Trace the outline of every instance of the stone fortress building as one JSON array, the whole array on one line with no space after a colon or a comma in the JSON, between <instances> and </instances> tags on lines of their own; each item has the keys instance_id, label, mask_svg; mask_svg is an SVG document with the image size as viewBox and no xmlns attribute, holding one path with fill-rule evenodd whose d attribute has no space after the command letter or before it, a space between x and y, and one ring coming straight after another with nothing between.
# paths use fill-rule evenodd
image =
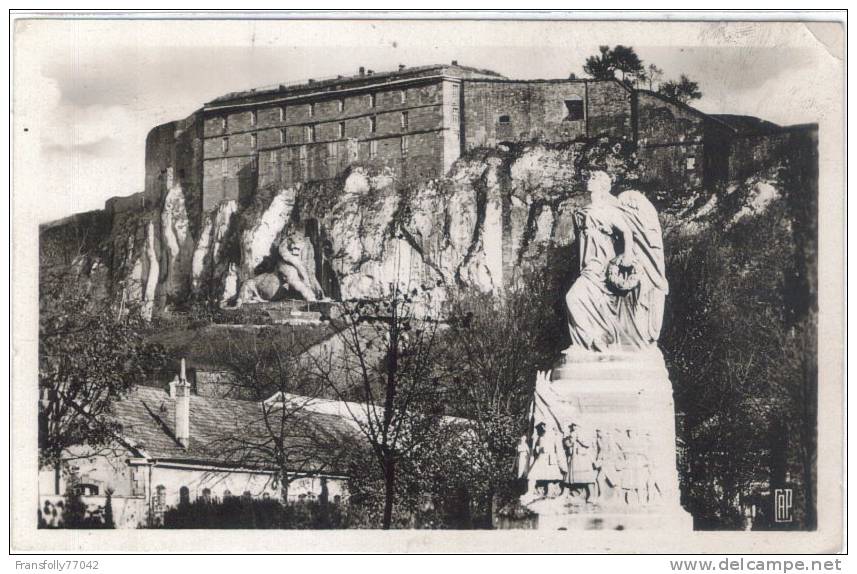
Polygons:
<instances>
[{"instance_id":1,"label":"stone fortress building","mask_svg":"<svg viewBox=\"0 0 857 574\"><path fill-rule=\"evenodd\" d=\"M709 115L650 91L632 89L617 80L567 79L537 80L512 80L492 71L463 66L454 61L448 65L421 66L380 73L360 67L359 74L248 90L219 96L185 119L155 127L146 141L146 204L160 200L170 167L187 195L189 213L206 213L224 199L244 199L262 187L284 188L300 183L334 178L355 164L384 166L408 181L441 177L462 153L475 148L519 142L555 143L583 137L612 136L636 142L645 178L671 188L695 189L723 181L770 145L770 138L788 137L789 130L752 117Z\"/></svg>"}]
</instances>

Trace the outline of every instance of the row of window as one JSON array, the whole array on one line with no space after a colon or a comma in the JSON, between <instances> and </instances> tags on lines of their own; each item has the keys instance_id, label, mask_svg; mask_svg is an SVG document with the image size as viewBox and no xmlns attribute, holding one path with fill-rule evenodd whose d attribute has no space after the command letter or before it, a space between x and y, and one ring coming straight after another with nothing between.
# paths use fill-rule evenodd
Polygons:
<instances>
[{"instance_id":1,"label":"row of window","mask_svg":"<svg viewBox=\"0 0 857 574\"><path fill-rule=\"evenodd\" d=\"M377 99L376 94L372 93L367 95L367 107L371 109L377 107ZM307 117L313 117L316 115L316 102L306 103ZM257 125L257 111L249 111L249 123L252 127ZM282 106L278 108L279 119L280 123L286 120L286 106ZM337 101L337 110L341 113L345 111L346 107L346 100L342 98ZM399 102L403 104L407 103L407 93L404 89L399 92ZM227 130L227 117L221 117L221 125L223 130ZM458 86L456 85L453 90L457 90Z\"/></svg>"},{"instance_id":2,"label":"row of window","mask_svg":"<svg viewBox=\"0 0 857 574\"><path fill-rule=\"evenodd\" d=\"M305 137L305 142L312 143L316 141L316 125L309 125L304 127ZM400 113L400 129L406 131L410 128L408 111ZM369 133L377 133L377 116L371 116L368 118L369 124ZM346 136L346 122L343 121L338 123L338 138L343 140ZM281 145L287 143L287 129L282 127L279 131L279 137ZM229 149L229 138L224 136L221 140L221 151L226 154ZM253 133L250 140L250 147L255 150L257 146L257 135Z\"/></svg>"},{"instance_id":3,"label":"row of window","mask_svg":"<svg viewBox=\"0 0 857 574\"><path fill-rule=\"evenodd\" d=\"M162 485L158 485L155 490L154 505L156 510L163 510L166 506L166 487ZM180 503L185 504L190 503L190 491L188 487L182 486L179 490ZM211 488L204 488L201 493L200 498L208 503L213 500ZM298 499L308 499L312 500L317 497L313 492L299 495ZM236 496L229 490L227 489L222 492L222 499L227 499ZM255 498L249 490L245 490L240 497L246 499ZM271 498L270 493L263 492L261 498L266 500ZM333 498L335 503L341 502L341 495L337 495Z\"/></svg>"},{"instance_id":4,"label":"row of window","mask_svg":"<svg viewBox=\"0 0 857 574\"><path fill-rule=\"evenodd\" d=\"M308 157L307 150L307 146L303 145L294 148L289 148L291 161L295 160L294 154L296 148L298 151L298 160L305 170ZM329 160L337 160L339 152L338 142L329 142L327 148ZM400 138L400 153L402 157L406 157L409 152L409 136L404 136ZM378 140L369 140L369 158L373 159L377 158L378 150ZM224 158L221 161L221 173L222 177L228 177L230 176L228 159ZM268 161L271 166L277 162L275 153L270 153ZM255 171L257 168L257 162L255 156L251 160L251 169Z\"/></svg>"}]
</instances>

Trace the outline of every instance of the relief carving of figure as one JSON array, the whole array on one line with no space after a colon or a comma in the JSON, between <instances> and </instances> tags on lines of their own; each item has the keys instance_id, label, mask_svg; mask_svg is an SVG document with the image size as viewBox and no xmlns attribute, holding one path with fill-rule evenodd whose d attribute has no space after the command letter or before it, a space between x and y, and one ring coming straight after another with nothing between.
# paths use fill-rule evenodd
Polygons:
<instances>
[{"instance_id":1,"label":"relief carving of figure","mask_svg":"<svg viewBox=\"0 0 857 574\"><path fill-rule=\"evenodd\" d=\"M541 421L536 425L535 430L536 437L534 441L532 452L533 460L527 475L529 482L529 492L534 494L537 483L543 483L547 494L550 483L560 483L564 481L566 473L566 459L562 449L561 438L555 430Z\"/></svg>"},{"instance_id":2,"label":"relief carving of figure","mask_svg":"<svg viewBox=\"0 0 857 574\"><path fill-rule=\"evenodd\" d=\"M575 213L575 232L580 258L580 274L566 295L571 349L604 352L612 348L637 349L646 347L656 342L660 333L664 302L668 287L664 271L663 240L656 210L640 191L628 190L616 197L611 194L612 178L606 171L593 171L588 175L587 188L590 194L590 203Z\"/></svg>"},{"instance_id":3,"label":"relief carving of figure","mask_svg":"<svg viewBox=\"0 0 857 574\"><path fill-rule=\"evenodd\" d=\"M625 503L641 505L642 501L641 491L645 490L646 470L648 459L643 446L632 429L626 429L622 447L625 462L621 485L625 495Z\"/></svg>"},{"instance_id":4,"label":"relief carving of figure","mask_svg":"<svg viewBox=\"0 0 857 574\"><path fill-rule=\"evenodd\" d=\"M621 476L624 464L622 450L609 431L596 429L596 453L595 462L597 494L599 500L605 500L607 493L615 491L621 488Z\"/></svg>"},{"instance_id":5,"label":"relief carving of figure","mask_svg":"<svg viewBox=\"0 0 857 574\"><path fill-rule=\"evenodd\" d=\"M585 501L589 502L592 495L592 488L596 481L596 472L594 466L594 445L584 434L577 424L573 423L568 426L568 433L563 440L564 449L567 456L567 474L566 481L572 489L578 486L583 486L585 490Z\"/></svg>"}]
</instances>

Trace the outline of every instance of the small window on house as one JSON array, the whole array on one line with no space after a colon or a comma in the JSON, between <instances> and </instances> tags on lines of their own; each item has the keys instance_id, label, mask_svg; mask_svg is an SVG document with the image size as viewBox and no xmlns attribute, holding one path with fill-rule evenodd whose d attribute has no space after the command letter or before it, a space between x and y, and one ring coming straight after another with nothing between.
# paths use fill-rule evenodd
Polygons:
<instances>
[{"instance_id":1,"label":"small window on house","mask_svg":"<svg viewBox=\"0 0 857 574\"><path fill-rule=\"evenodd\" d=\"M344 139L345 137L346 130L346 126L345 122L339 122L338 127L338 136L340 139Z\"/></svg>"},{"instance_id":2,"label":"small window on house","mask_svg":"<svg viewBox=\"0 0 857 574\"><path fill-rule=\"evenodd\" d=\"M306 141L309 142L314 142L315 140L315 126L307 126L306 129Z\"/></svg>"},{"instance_id":3,"label":"small window on house","mask_svg":"<svg viewBox=\"0 0 857 574\"><path fill-rule=\"evenodd\" d=\"M696 160L694 156L688 156L686 159L686 169L687 171L691 171L695 170L696 166Z\"/></svg>"},{"instance_id":4,"label":"small window on house","mask_svg":"<svg viewBox=\"0 0 857 574\"><path fill-rule=\"evenodd\" d=\"M456 83L452 84L452 99L454 103L459 101L460 95L460 85Z\"/></svg>"},{"instance_id":5,"label":"small window on house","mask_svg":"<svg viewBox=\"0 0 857 574\"><path fill-rule=\"evenodd\" d=\"M144 490L143 479L139 467L133 466L130 470L129 474L131 483L131 496L141 496L144 494Z\"/></svg>"},{"instance_id":6,"label":"small window on house","mask_svg":"<svg viewBox=\"0 0 857 574\"><path fill-rule=\"evenodd\" d=\"M409 128L409 116L408 112L402 112L401 115L401 129L404 130L408 130Z\"/></svg>"},{"instance_id":7,"label":"small window on house","mask_svg":"<svg viewBox=\"0 0 857 574\"><path fill-rule=\"evenodd\" d=\"M340 113L344 111L345 107L345 101L344 99L340 99L338 102L338 110Z\"/></svg>"},{"instance_id":8,"label":"small window on house","mask_svg":"<svg viewBox=\"0 0 857 574\"><path fill-rule=\"evenodd\" d=\"M285 121L286 117L286 109L283 105L283 107L279 107L278 111L279 117L279 121L281 122Z\"/></svg>"},{"instance_id":9,"label":"small window on house","mask_svg":"<svg viewBox=\"0 0 857 574\"><path fill-rule=\"evenodd\" d=\"M255 133L250 135L250 146L253 150L257 147L257 136Z\"/></svg>"},{"instance_id":10,"label":"small window on house","mask_svg":"<svg viewBox=\"0 0 857 574\"><path fill-rule=\"evenodd\" d=\"M370 118L369 116L369 121L370 133L374 133L376 132L377 124L377 120L376 116L371 116Z\"/></svg>"},{"instance_id":11,"label":"small window on house","mask_svg":"<svg viewBox=\"0 0 857 574\"><path fill-rule=\"evenodd\" d=\"M229 174L228 160L224 158L221 162L221 173L222 177L227 177Z\"/></svg>"},{"instance_id":12,"label":"small window on house","mask_svg":"<svg viewBox=\"0 0 857 574\"><path fill-rule=\"evenodd\" d=\"M257 115L255 111L250 111L249 114L250 114L249 121L251 126L255 126L257 121Z\"/></svg>"},{"instance_id":13,"label":"small window on house","mask_svg":"<svg viewBox=\"0 0 857 574\"><path fill-rule=\"evenodd\" d=\"M229 148L229 142L228 138L222 138L221 141L221 147L222 153L227 153Z\"/></svg>"},{"instance_id":14,"label":"small window on house","mask_svg":"<svg viewBox=\"0 0 857 574\"><path fill-rule=\"evenodd\" d=\"M376 94L373 93L368 95L368 104L370 108L375 108L376 106Z\"/></svg>"},{"instance_id":15,"label":"small window on house","mask_svg":"<svg viewBox=\"0 0 857 574\"><path fill-rule=\"evenodd\" d=\"M454 129L458 129L460 122L460 114L459 107L455 104L452 108L452 121Z\"/></svg>"},{"instance_id":16,"label":"small window on house","mask_svg":"<svg viewBox=\"0 0 857 574\"><path fill-rule=\"evenodd\" d=\"M157 509L163 509L166 504L166 488L162 485L157 485L156 490L154 504Z\"/></svg>"},{"instance_id":17,"label":"small window on house","mask_svg":"<svg viewBox=\"0 0 857 574\"><path fill-rule=\"evenodd\" d=\"M404 157L408 156L409 140L408 136L403 136L401 139L400 145L401 155Z\"/></svg>"},{"instance_id":18,"label":"small window on house","mask_svg":"<svg viewBox=\"0 0 857 574\"><path fill-rule=\"evenodd\" d=\"M308 116L312 118L315 114L315 105L314 103L310 103L309 105L308 103Z\"/></svg>"},{"instance_id":19,"label":"small window on house","mask_svg":"<svg viewBox=\"0 0 857 574\"><path fill-rule=\"evenodd\" d=\"M584 119L584 110L582 98L572 98L565 101L567 116L563 119L566 121L576 121Z\"/></svg>"},{"instance_id":20,"label":"small window on house","mask_svg":"<svg viewBox=\"0 0 857 574\"><path fill-rule=\"evenodd\" d=\"M99 488L97 485L88 483L80 483L75 486L74 490L76 494L83 496L97 496L99 493Z\"/></svg>"},{"instance_id":21,"label":"small window on house","mask_svg":"<svg viewBox=\"0 0 857 574\"><path fill-rule=\"evenodd\" d=\"M279 140L281 144L285 144L287 141L287 129L283 128L279 130Z\"/></svg>"},{"instance_id":22,"label":"small window on house","mask_svg":"<svg viewBox=\"0 0 857 574\"><path fill-rule=\"evenodd\" d=\"M498 123L502 125L507 125L511 123L511 120L509 115L500 115L498 119Z\"/></svg>"},{"instance_id":23,"label":"small window on house","mask_svg":"<svg viewBox=\"0 0 857 574\"><path fill-rule=\"evenodd\" d=\"M338 155L338 146L337 142L329 142L327 145L328 152L328 156L331 158L335 159Z\"/></svg>"},{"instance_id":24,"label":"small window on house","mask_svg":"<svg viewBox=\"0 0 857 574\"><path fill-rule=\"evenodd\" d=\"M255 172L258 171L258 160L257 156L253 156L250 161L250 167L251 171Z\"/></svg>"},{"instance_id":25,"label":"small window on house","mask_svg":"<svg viewBox=\"0 0 857 574\"><path fill-rule=\"evenodd\" d=\"M400 93L400 102L401 104L405 104L407 101L407 95L406 90L401 90Z\"/></svg>"},{"instance_id":26,"label":"small window on house","mask_svg":"<svg viewBox=\"0 0 857 574\"><path fill-rule=\"evenodd\" d=\"M377 157L377 140L371 140L370 143L370 158L373 159Z\"/></svg>"},{"instance_id":27,"label":"small window on house","mask_svg":"<svg viewBox=\"0 0 857 574\"><path fill-rule=\"evenodd\" d=\"M227 128L227 119L226 117L222 117L221 120L221 128L224 132Z\"/></svg>"}]
</instances>

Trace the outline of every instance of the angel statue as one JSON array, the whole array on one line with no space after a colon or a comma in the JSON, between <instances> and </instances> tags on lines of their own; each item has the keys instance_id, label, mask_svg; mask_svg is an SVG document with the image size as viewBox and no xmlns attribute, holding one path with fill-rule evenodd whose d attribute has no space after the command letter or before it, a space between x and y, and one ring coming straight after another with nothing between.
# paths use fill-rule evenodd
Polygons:
<instances>
[{"instance_id":1,"label":"angel statue","mask_svg":"<svg viewBox=\"0 0 857 574\"><path fill-rule=\"evenodd\" d=\"M570 349L603 352L610 350L636 350L654 344L659 337L668 285L664 272L663 238L656 210L643 194L634 190L625 191L616 197L611 194L612 177L604 171L594 171L589 174L586 187L591 197L589 204L575 213L575 233L580 255L580 274L566 295L569 329L572 343Z\"/></svg>"}]
</instances>

